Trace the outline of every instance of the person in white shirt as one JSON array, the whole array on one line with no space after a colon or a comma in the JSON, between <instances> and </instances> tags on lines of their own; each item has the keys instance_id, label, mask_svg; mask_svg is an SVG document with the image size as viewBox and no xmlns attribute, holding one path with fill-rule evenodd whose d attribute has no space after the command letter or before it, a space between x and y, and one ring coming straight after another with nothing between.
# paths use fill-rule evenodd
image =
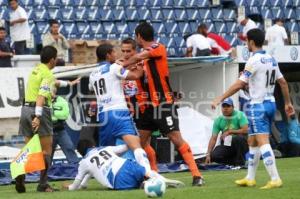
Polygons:
<instances>
[{"instance_id":1,"label":"person in white shirt","mask_svg":"<svg viewBox=\"0 0 300 199\"><path fill-rule=\"evenodd\" d=\"M275 24L267 29L265 39L266 44L270 46L283 46L288 44L288 38L287 33L284 27L283 26L283 20L281 19L275 19Z\"/></svg>"},{"instance_id":2,"label":"person in white shirt","mask_svg":"<svg viewBox=\"0 0 300 199\"><path fill-rule=\"evenodd\" d=\"M165 178L156 172L151 170L146 172L145 168L134 161L119 157L122 153L126 152L128 148L126 145L120 145L118 146L111 146L94 148L85 155L79 164L78 172L73 183L71 184L64 183L63 188L71 191L81 189L87 188L88 180L92 177L103 186L110 189L119 190L127 190L139 188L142 184L145 179L152 178L160 178L165 182L167 186L177 188L185 186L181 181L173 180Z\"/></svg>"},{"instance_id":3,"label":"person in white shirt","mask_svg":"<svg viewBox=\"0 0 300 199\"><path fill-rule=\"evenodd\" d=\"M11 9L10 16L10 35L14 45L15 54L17 55L21 55L26 53L26 40L30 40L30 28L28 22L28 17L26 11L20 6L19 5L17 0L9 0L9 3L12 10Z\"/></svg>"},{"instance_id":4,"label":"person in white shirt","mask_svg":"<svg viewBox=\"0 0 300 199\"><path fill-rule=\"evenodd\" d=\"M197 30L197 33L191 35L187 37L186 41L187 51L186 55L187 57L206 56L210 56L211 52L211 46L209 41L208 38L207 38L201 34L201 27L199 26Z\"/></svg>"},{"instance_id":5,"label":"person in white shirt","mask_svg":"<svg viewBox=\"0 0 300 199\"><path fill-rule=\"evenodd\" d=\"M239 16L238 18L238 22L242 27L243 25L243 29L242 33L240 33L238 37L243 41L246 41L247 33L249 30L257 28L257 26L255 22L249 18L244 16Z\"/></svg>"},{"instance_id":6,"label":"person in white shirt","mask_svg":"<svg viewBox=\"0 0 300 199\"><path fill-rule=\"evenodd\" d=\"M271 179L265 186L261 187L261 189L268 189L281 187L282 183L276 167L275 157L269 141L270 131L276 108L275 99L273 94L276 82L278 83L284 97L286 115L289 115L295 111L290 100L288 85L279 68L278 64L275 59L264 51L262 49L265 37L264 32L259 29L253 29L247 32L247 44L249 51L254 53L247 62L243 73L240 77L225 93L214 100L212 104L212 108L215 109L218 104L226 98L230 97L244 87L248 82L249 86L249 96L250 100L247 106L246 114L249 121L248 143L249 145L248 173L246 177L240 180L235 181L236 184L240 186L247 186L251 187L256 185L255 176L261 155L262 156L265 167Z\"/></svg>"}]
</instances>

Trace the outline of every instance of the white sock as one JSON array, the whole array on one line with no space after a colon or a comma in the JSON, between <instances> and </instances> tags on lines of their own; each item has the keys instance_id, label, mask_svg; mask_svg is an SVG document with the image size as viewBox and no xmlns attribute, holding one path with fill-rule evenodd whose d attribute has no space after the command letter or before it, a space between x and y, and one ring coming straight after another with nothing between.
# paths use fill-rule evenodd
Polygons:
<instances>
[{"instance_id":1,"label":"white sock","mask_svg":"<svg viewBox=\"0 0 300 199\"><path fill-rule=\"evenodd\" d=\"M146 172L146 173L150 173L151 169L149 161L145 152L142 148L139 148L134 150L134 155L137 162L139 164L145 168Z\"/></svg>"},{"instance_id":2,"label":"white sock","mask_svg":"<svg viewBox=\"0 0 300 199\"><path fill-rule=\"evenodd\" d=\"M260 156L260 152L259 147L249 147L249 151L248 166L248 172L246 178L249 180L255 180L256 171L259 164Z\"/></svg>"},{"instance_id":3,"label":"white sock","mask_svg":"<svg viewBox=\"0 0 300 199\"><path fill-rule=\"evenodd\" d=\"M280 179L276 166L275 161L275 157L272 149L270 145L271 144L266 144L260 147L260 151L262 155L265 167L269 174L271 178L271 180L276 180Z\"/></svg>"}]
</instances>

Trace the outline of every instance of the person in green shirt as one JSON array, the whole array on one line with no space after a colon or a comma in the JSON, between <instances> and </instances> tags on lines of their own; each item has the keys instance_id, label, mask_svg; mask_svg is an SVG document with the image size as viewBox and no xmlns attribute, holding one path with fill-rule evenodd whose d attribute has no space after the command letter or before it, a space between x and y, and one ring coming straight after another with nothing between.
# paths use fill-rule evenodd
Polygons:
<instances>
[{"instance_id":1,"label":"person in green shirt","mask_svg":"<svg viewBox=\"0 0 300 199\"><path fill-rule=\"evenodd\" d=\"M19 134L24 135L26 144L36 133L39 135L42 149L44 154L45 164L45 170L41 171L40 175L40 179L39 183L37 187L37 191L42 192L51 192L56 191L48 183L47 171L51 164L51 162L53 131L51 116L52 92L55 87L56 81L54 76L51 70L55 67L56 63L57 51L54 47L50 46L45 46L42 50L40 55L41 63L34 67L32 71L29 76L25 93L25 100L21 110L20 122L19 127ZM21 175L16 178L16 185L15 187L18 193L22 193L26 192L25 185L25 175Z\"/></svg>"},{"instance_id":2,"label":"person in green shirt","mask_svg":"<svg viewBox=\"0 0 300 199\"><path fill-rule=\"evenodd\" d=\"M212 136L210 139L205 163L208 164L212 162L237 166L241 166L245 165L245 155L248 151L247 138L248 126L248 122L247 118L243 112L234 109L233 102L231 98L226 98L222 103L222 116L220 116L215 120L213 125ZM221 138L221 144L215 148L218 136L220 132L222 133Z\"/></svg>"}]
</instances>

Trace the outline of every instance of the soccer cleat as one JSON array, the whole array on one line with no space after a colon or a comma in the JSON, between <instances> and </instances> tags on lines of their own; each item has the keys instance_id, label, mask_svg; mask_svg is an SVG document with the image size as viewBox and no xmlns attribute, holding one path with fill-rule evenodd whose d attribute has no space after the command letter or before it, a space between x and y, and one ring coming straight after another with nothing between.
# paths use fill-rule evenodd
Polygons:
<instances>
[{"instance_id":1,"label":"soccer cleat","mask_svg":"<svg viewBox=\"0 0 300 199\"><path fill-rule=\"evenodd\" d=\"M24 175L19 175L18 178L17 176L15 180L16 180L15 188L18 193L24 193L26 192L25 183L25 175L23 174Z\"/></svg>"},{"instance_id":2,"label":"soccer cleat","mask_svg":"<svg viewBox=\"0 0 300 199\"><path fill-rule=\"evenodd\" d=\"M279 180L273 180L269 181L266 185L260 188L261 189L267 189L278 188L282 186L282 184L283 184L281 179L277 179Z\"/></svg>"},{"instance_id":3,"label":"soccer cleat","mask_svg":"<svg viewBox=\"0 0 300 199\"><path fill-rule=\"evenodd\" d=\"M204 179L200 176L194 176L193 179L192 186L203 186L205 182L204 183Z\"/></svg>"},{"instance_id":4,"label":"soccer cleat","mask_svg":"<svg viewBox=\"0 0 300 199\"><path fill-rule=\"evenodd\" d=\"M167 186L167 187L176 188L181 188L185 186L185 184L183 182L176 180L166 178L162 179L164 180Z\"/></svg>"},{"instance_id":5,"label":"soccer cleat","mask_svg":"<svg viewBox=\"0 0 300 199\"><path fill-rule=\"evenodd\" d=\"M249 180L245 178L244 179L238 180L235 181L236 184L240 186L252 187L256 185L256 181L254 180Z\"/></svg>"}]
</instances>

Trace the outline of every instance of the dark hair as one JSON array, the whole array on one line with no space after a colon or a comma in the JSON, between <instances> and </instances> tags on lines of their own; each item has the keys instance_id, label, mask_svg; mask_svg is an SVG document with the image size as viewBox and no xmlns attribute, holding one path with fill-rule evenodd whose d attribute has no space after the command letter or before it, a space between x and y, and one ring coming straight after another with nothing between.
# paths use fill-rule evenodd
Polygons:
<instances>
[{"instance_id":1,"label":"dark hair","mask_svg":"<svg viewBox=\"0 0 300 199\"><path fill-rule=\"evenodd\" d=\"M3 27L0 27L0 31L5 31L7 30Z\"/></svg>"},{"instance_id":2,"label":"dark hair","mask_svg":"<svg viewBox=\"0 0 300 199\"><path fill-rule=\"evenodd\" d=\"M199 25L197 30L199 31L201 29L207 29L207 27L205 23L203 23Z\"/></svg>"},{"instance_id":3,"label":"dark hair","mask_svg":"<svg viewBox=\"0 0 300 199\"><path fill-rule=\"evenodd\" d=\"M13 1L19 2L17 1L19 0L9 0L9 3Z\"/></svg>"},{"instance_id":4,"label":"dark hair","mask_svg":"<svg viewBox=\"0 0 300 199\"><path fill-rule=\"evenodd\" d=\"M105 44L101 44L97 47L96 52L96 56L97 54L98 61L105 61L106 59L107 54L110 54L113 50L114 46L112 44L108 43L103 43Z\"/></svg>"},{"instance_id":5,"label":"dark hair","mask_svg":"<svg viewBox=\"0 0 300 199\"><path fill-rule=\"evenodd\" d=\"M280 22L284 23L284 20L281 18L276 18L274 21L274 23Z\"/></svg>"},{"instance_id":6,"label":"dark hair","mask_svg":"<svg viewBox=\"0 0 300 199\"><path fill-rule=\"evenodd\" d=\"M51 46L46 46L44 47L43 47L41 51L40 58L42 63L45 64L49 63L51 59L56 59L57 55L57 51L55 47Z\"/></svg>"},{"instance_id":7,"label":"dark hair","mask_svg":"<svg viewBox=\"0 0 300 199\"><path fill-rule=\"evenodd\" d=\"M59 24L59 22L58 21L54 19L50 19L49 22L50 27L55 24Z\"/></svg>"},{"instance_id":8,"label":"dark hair","mask_svg":"<svg viewBox=\"0 0 300 199\"><path fill-rule=\"evenodd\" d=\"M153 41L154 39L154 30L152 26L148 23L147 22L143 22L141 23L136 27L135 32L136 37L138 34L146 41Z\"/></svg>"},{"instance_id":9,"label":"dark hair","mask_svg":"<svg viewBox=\"0 0 300 199\"><path fill-rule=\"evenodd\" d=\"M256 47L262 47L264 43L265 39L265 35L263 31L257 28L253 29L252 29L247 32L247 38L250 42L252 40L254 43Z\"/></svg>"},{"instance_id":10,"label":"dark hair","mask_svg":"<svg viewBox=\"0 0 300 199\"><path fill-rule=\"evenodd\" d=\"M133 49L136 49L137 45L135 40L129 37L127 38L126 38L123 40L122 40L121 44L131 44Z\"/></svg>"}]
</instances>

